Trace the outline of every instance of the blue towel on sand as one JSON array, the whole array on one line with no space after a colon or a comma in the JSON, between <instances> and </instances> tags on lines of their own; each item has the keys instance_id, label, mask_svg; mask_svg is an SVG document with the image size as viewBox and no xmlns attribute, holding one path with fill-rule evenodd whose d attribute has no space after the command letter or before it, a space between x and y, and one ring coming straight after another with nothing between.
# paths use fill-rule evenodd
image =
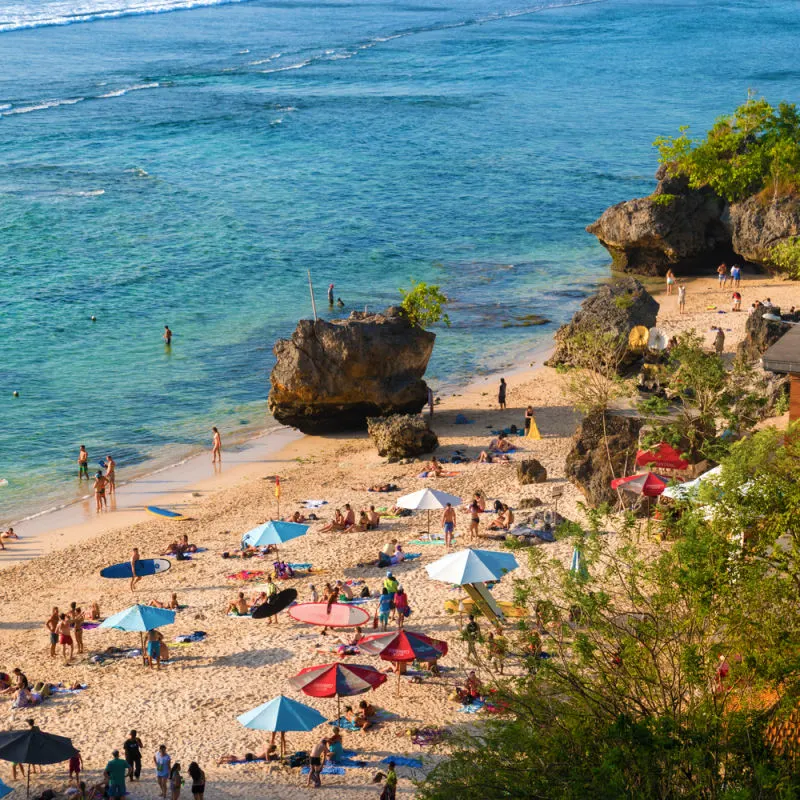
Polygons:
<instances>
[{"instance_id":1,"label":"blue towel on sand","mask_svg":"<svg viewBox=\"0 0 800 800\"><path fill-rule=\"evenodd\" d=\"M415 560L421 557L422 553L408 553L406 554L405 555L405 560L408 561Z\"/></svg>"},{"instance_id":2,"label":"blue towel on sand","mask_svg":"<svg viewBox=\"0 0 800 800\"><path fill-rule=\"evenodd\" d=\"M326 763L321 771L321 774L326 775L345 775L346 771L344 767L336 766L329 763ZM301 774L309 774L311 768L307 766L301 769Z\"/></svg>"},{"instance_id":3,"label":"blue towel on sand","mask_svg":"<svg viewBox=\"0 0 800 800\"><path fill-rule=\"evenodd\" d=\"M460 413L456 415L455 424L473 424L475 420L470 420L463 414Z\"/></svg>"},{"instance_id":4,"label":"blue towel on sand","mask_svg":"<svg viewBox=\"0 0 800 800\"><path fill-rule=\"evenodd\" d=\"M332 720L328 723L333 726L338 726L340 729L350 731L358 731L359 729L355 723L348 721L345 717L341 717L337 720Z\"/></svg>"},{"instance_id":5,"label":"blue towel on sand","mask_svg":"<svg viewBox=\"0 0 800 800\"><path fill-rule=\"evenodd\" d=\"M418 759L399 756L388 756L379 763L389 763L390 761L394 762L396 766L405 766L415 768L421 768L423 765L422 761Z\"/></svg>"},{"instance_id":6,"label":"blue towel on sand","mask_svg":"<svg viewBox=\"0 0 800 800\"><path fill-rule=\"evenodd\" d=\"M256 758L258 759L253 759L249 761L245 760L241 760L227 763L223 766L236 766L248 764L259 763L263 763L267 760L262 758Z\"/></svg>"},{"instance_id":7,"label":"blue towel on sand","mask_svg":"<svg viewBox=\"0 0 800 800\"><path fill-rule=\"evenodd\" d=\"M456 711L460 713L472 714L476 713L485 707L485 703L481 700L477 700L471 704L464 704Z\"/></svg>"},{"instance_id":8,"label":"blue towel on sand","mask_svg":"<svg viewBox=\"0 0 800 800\"><path fill-rule=\"evenodd\" d=\"M289 563L288 566L294 570L301 571L305 571L310 569L314 566L310 563Z\"/></svg>"}]
</instances>

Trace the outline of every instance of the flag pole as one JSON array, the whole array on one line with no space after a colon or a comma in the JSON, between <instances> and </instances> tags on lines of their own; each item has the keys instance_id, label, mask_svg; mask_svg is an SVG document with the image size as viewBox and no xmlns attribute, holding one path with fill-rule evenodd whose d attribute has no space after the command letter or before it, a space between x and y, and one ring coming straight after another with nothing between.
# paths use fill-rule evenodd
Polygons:
<instances>
[{"instance_id":1,"label":"flag pole","mask_svg":"<svg viewBox=\"0 0 800 800\"><path fill-rule=\"evenodd\" d=\"M280 504L281 490L280 477L276 474L275 481L275 494L277 506L277 519L280 520Z\"/></svg>"}]
</instances>

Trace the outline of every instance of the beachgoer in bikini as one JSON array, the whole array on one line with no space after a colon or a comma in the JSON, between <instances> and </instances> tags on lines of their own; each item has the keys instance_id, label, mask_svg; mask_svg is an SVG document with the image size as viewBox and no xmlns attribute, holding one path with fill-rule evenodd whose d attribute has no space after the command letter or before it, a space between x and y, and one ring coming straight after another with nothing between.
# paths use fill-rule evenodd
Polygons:
<instances>
[{"instance_id":1,"label":"beachgoer in bikini","mask_svg":"<svg viewBox=\"0 0 800 800\"><path fill-rule=\"evenodd\" d=\"M666 273L666 277L667 295L671 295L673 292L673 286L675 282L675 277L674 273L672 269L668 269Z\"/></svg>"},{"instance_id":2,"label":"beachgoer in bikini","mask_svg":"<svg viewBox=\"0 0 800 800\"><path fill-rule=\"evenodd\" d=\"M99 470L95 475L95 479L93 487L94 489L96 504L96 510L98 513L108 508L106 494L107 480Z\"/></svg>"},{"instance_id":3,"label":"beachgoer in bikini","mask_svg":"<svg viewBox=\"0 0 800 800\"><path fill-rule=\"evenodd\" d=\"M77 462L79 467L79 481L84 477L89 481L88 462L88 454L85 445L81 445Z\"/></svg>"},{"instance_id":4,"label":"beachgoer in bikini","mask_svg":"<svg viewBox=\"0 0 800 800\"><path fill-rule=\"evenodd\" d=\"M96 600L91 604L90 613L90 619L93 621L97 621L101 619L101 614L99 604Z\"/></svg>"},{"instance_id":5,"label":"beachgoer in bikini","mask_svg":"<svg viewBox=\"0 0 800 800\"><path fill-rule=\"evenodd\" d=\"M140 556L138 548L134 547L132 551L130 562L132 573L132 577L130 583L130 590L134 592L136 584L141 580L141 576L137 574L138 564L140 560Z\"/></svg>"},{"instance_id":6,"label":"beachgoer in bikini","mask_svg":"<svg viewBox=\"0 0 800 800\"><path fill-rule=\"evenodd\" d=\"M115 473L116 463L110 455L106 455L106 475L105 475L108 485L109 493L115 493Z\"/></svg>"},{"instance_id":7,"label":"beachgoer in bikini","mask_svg":"<svg viewBox=\"0 0 800 800\"><path fill-rule=\"evenodd\" d=\"M345 528L344 519L345 519L339 508L335 509L335 513L333 521L327 524L321 528L321 532L341 531Z\"/></svg>"},{"instance_id":8,"label":"beachgoer in bikini","mask_svg":"<svg viewBox=\"0 0 800 800\"><path fill-rule=\"evenodd\" d=\"M65 612L59 615L59 622L57 627L57 631L59 639L59 643L62 647L62 654L65 664L69 663L73 659L74 649L73 640L70 631L70 622ZM67 648L69 648L69 658L67 658Z\"/></svg>"},{"instance_id":9,"label":"beachgoer in bikini","mask_svg":"<svg viewBox=\"0 0 800 800\"><path fill-rule=\"evenodd\" d=\"M470 521L469 531L470 541L472 541L479 536L480 515L481 511L477 503L473 500L469 507Z\"/></svg>"},{"instance_id":10,"label":"beachgoer in bikini","mask_svg":"<svg viewBox=\"0 0 800 800\"><path fill-rule=\"evenodd\" d=\"M218 461L221 465L221 437L217 428L218 427L212 427L213 436L212 443L212 464Z\"/></svg>"}]
</instances>

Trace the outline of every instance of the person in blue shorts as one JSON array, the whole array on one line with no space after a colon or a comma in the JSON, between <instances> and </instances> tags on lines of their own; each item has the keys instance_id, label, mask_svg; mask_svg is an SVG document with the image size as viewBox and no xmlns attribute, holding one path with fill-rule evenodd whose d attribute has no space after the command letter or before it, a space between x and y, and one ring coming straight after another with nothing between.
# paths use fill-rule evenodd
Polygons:
<instances>
[{"instance_id":1,"label":"person in blue shorts","mask_svg":"<svg viewBox=\"0 0 800 800\"><path fill-rule=\"evenodd\" d=\"M378 619L381 625L382 632L387 630L387 628L389 619L392 609L394 595L390 593L388 589L384 587L380 596L378 614Z\"/></svg>"}]
</instances>

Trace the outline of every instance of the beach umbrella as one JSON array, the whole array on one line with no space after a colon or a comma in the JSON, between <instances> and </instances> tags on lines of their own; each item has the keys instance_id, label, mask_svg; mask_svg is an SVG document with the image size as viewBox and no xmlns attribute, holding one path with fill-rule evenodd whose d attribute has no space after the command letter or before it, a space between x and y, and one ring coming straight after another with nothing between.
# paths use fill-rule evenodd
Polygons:
<instances>
[{"instance_id":1,"label":"beach umbrella","mask_svg":"<svg viewBox=\"0 0 800 800\"><path fill-rule=\"evenodd\" d=\"M175 611L146 605L136 604L104 620L98 627L100 628L115 629L127 632L140 632L143 661L146 657L144 643L144 633L165 625L173 624L175 619Z\"/></svg>"},{"instance_id":2,"label":"beach umbrella","mask_svg":"<svg viewBox=\"0 0 800 800\"><path fill-rule=\"evenodd\" d=\"M462 501L459 497L434 489L425 488L416 492L402 496L395 502L398 507L413 510L427 510L427 528L429 534L430 532L430 514L431 510L443 510L449 502L454 507L461 505Z\"/></svg>"},{"instance_id":3,"label":"beach umbrella","mask_svg":"<svg viewBox=\"0 0 800 800\"><path fill-rule=\"evenodd\" d=\"M29 765L35 764L39 765L60 763L69 759L78 753L69 738L43 732L35 724L26 729L0 732L0 760ZM30 794L30 765L27 780L27 794Z\"/></svg>"},{"instance_id":4,"label":"beach umbrella","mask_svg":"<svg viewBox=\"0 0 800 800\"><path fill-rule=\"evenodd\" d=\"M681 457L681 453L666 442L661 442L654 449L648 450L638 450L636 457L636 465L640 467L647 467L661 469L686 470L689 466L689 462Z\"/></svg>"},{"instance_id":5,"label":"beach umbrella","mask_svg":"<svg viewBox=\"0 0 800 800\"><path fill-rule=\"evenodd\" d=\"M271 520L252 529L244 534L242 538L242 547L264 547L270 545L277 546L295 538L305 535L310 526L297 523Z\"/></svg>"},{"instance_id":6,"label":"beach umbrella","mask_svg":"<svg viewBox=\"0 0 800 800\"><path fill-rule=\"evenodd\" d=\"M669 486L662 492L663 496L672 499L680 500L688 498L703 483L720 475L722 470L722 466L718 466L704 473L694 480L673 486Z\"/></svg>"},{"instance_id":7,"label":"beach umbrella","mask_svg":"<svg viewBox=\"0 0 800 800\"><path fill-rule=\"evenodd\" d=\"M0 798L2 798L9 794L13 791L13 788L7 785L0 779Z\"/></svg>"},{"instance_id":8,"label":"beach umbrella","mask_svg":"<svg viewBox=\"0 0 800 800\"><path fill-rule=\"evenodd\" d=\"M570 567L570 571L582 578L588 578L588 571L582 557L581 551L576 546L573 551L571 563Z\"/></svg>"},{"instance_id":9,"label":"beach umbrella","mask_svg":"<svg viewBox=\"0 0 800 800\"><path fill-rule=\"evenodd\" d=\"M447 654L448 646L446 642L433 639L423 634L403 629L402 630L385 632L370 635L361 639L358 644L359 649L367 654L379 656L383 660L398 664L397 672L398 676L397 691L399 695L401 670L399 666L399 662L409 662L419 659L423 661L434 661Z\"/></svg>"},{"instance_id":10,"label":"beach umbrella","mask_svg":"<svg viewBox=\"0 0 800 800\"><path fill-rule=\"evenodd\" d=\"M670 479L652 472L648 472L640 474L611 480L611 488L624 490L633 492L642 496L651 497L659 496L667 487Z\"/></svg>"},{"instance_id":11,"label":"beach umbrella","mask_svg":"<svg viewBox=\"0 0 800 800\"><path fill-rule=\"evenodd\" d=\"M519 567L514 556L510 553L468 548L457 552L449 554L425 567L430 578L457 585L474 584L498 580L506 573Z\"/></svg>"},{"instance_id":12,"label":"beach umbrella","mask_svg":"<svg viewBox=\"0 0 800 800\"><path fill-rule=\"evenodd\" d=\"M370 620L369 612L358 606L336 603L329 604L323 603L301 603L290 607L288 612L291 617L298 621L313 625L334 628L356 627L364 624Z\"/></svg>"},{"instance_id":13,"label":"beach umbrella","mask_svg":"<svg viewBox=\"0 0 800 800\"><path fill-rule=\"evenodd\" d=\"M348 665L341 663L336 663L304 668L295 676L289 679L289 684L310 697L337 697L337 719L341 717L340 704L340 697L358 695L375 689L387 680L387 676L372 667L363 665Z\"/></svg>"},{"instance_id":14,"label":"beach umbrella","mask_svg":"<svg viewBox=\"0 0 800 800\"><path fill-rule=\"evenodd\" d=\"M237 721L245 727L249 729L284 733L288 731L309 731L325 722L325 717L321 714L317 710L282 695L281 695L237 717ZM281 757L283 757L285 738L281 735Z\"/></svg>"}]
</instances>

